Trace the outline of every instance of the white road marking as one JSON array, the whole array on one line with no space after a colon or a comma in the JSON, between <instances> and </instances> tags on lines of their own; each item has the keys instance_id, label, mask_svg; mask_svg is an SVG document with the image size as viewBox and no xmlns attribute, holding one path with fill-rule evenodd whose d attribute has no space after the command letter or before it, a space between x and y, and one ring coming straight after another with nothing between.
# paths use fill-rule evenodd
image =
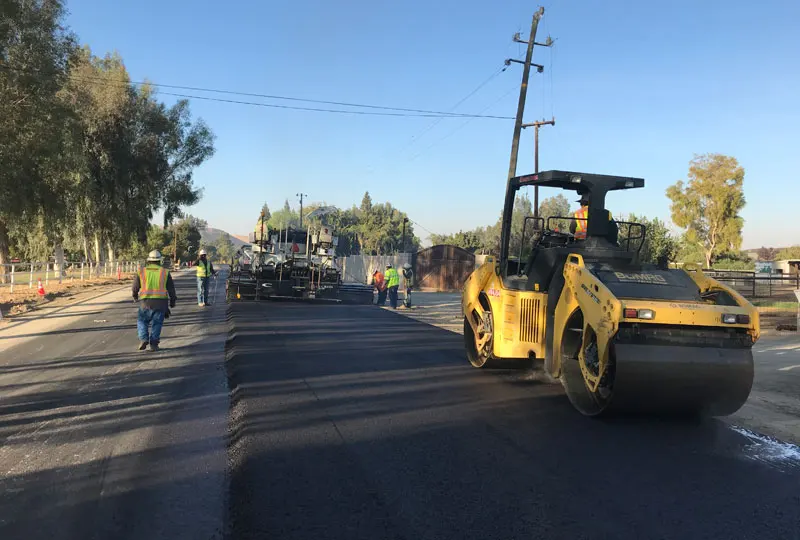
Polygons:
<instances>
[{"instance_id":1,"label":"white road marking","mask_svg":"<svg viewBox=\"0 0 800 540\"><path fill-rule=\"evenodd\" d=\"M800 368L800 365L791 365L793 366L782 367L784 368L779 368L779 371L789 371L793 369Z\"/></svg>"}]
</instances>

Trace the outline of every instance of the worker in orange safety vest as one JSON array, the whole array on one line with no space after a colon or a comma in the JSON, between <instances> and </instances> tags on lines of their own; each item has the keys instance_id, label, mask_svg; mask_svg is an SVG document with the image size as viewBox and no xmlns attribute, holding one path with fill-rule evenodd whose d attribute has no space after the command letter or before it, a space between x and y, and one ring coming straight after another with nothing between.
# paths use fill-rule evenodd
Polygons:
<instances>
[{"instance_id":1,"label":"worker in orange safety vest","mask_svg":"<svg viewBox=\"0 0 800 540\"><path fill-rule=\"evenodd\" d=\"M377 305L381 306L385 305L387 294L387 287L384 275L378 268L373 273L373 283L378 293Z\"/></svg>"},{"instance_id":2,"label":"worker in orange safety vest","mask_svg":"<svg viewBox=\"0 0 800 540\"><path fill-rule=\"evenodd\" d=\"M574 236L576 240L585 240L587 236L588 222L589 198L587 194L581 194L581 198L577 201L581 206L573 215L574 219L570 222L570 231ZM618 231L610 212L606 210L610 222L612 222L612 226L609 231L608 238L612 243L617 244Z\"/></svg>"}]
</instances>

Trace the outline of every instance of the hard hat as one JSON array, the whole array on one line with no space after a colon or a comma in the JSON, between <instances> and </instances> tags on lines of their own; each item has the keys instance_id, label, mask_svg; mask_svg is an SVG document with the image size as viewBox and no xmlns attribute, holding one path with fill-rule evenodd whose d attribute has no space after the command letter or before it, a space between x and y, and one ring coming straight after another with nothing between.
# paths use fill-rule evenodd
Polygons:
<instances>
[{"instance_id":1,"label":"hard hat","mask_svg":"<svg viewBox=\"0 0 800 540\"><path fill-rule=\"evenodd\" d=\"M387 264L386 267L387 269L392 268L392 264Z\"/></svg>"},{"instance_id":2,"label":"hard hat","mask_svg":"<svg viewBox=\"0 0 800 540\"><path fill-rule=\"evenodd\" d=\"M411 264L409 263L405 263L403 266L404 269L408 270L412 268Z\"/></svg>"},{"instance_id":3,"label":"hard hat","mask_svg":"<svg viewBox=\"0 0 800 540\"><path fill-rule=\"evenodd\" d=\"M199 253L200 256L205 255L207 255L206 251L203 249L201 249Z\"/></svg>"},{"instance_id":4,"label":"hard hat","mask_svg":"<svg viewBox=\"0 0 800 540\"><path fill-rule=\"evenodd\" d=\"M148 254L147 261L161 261L162 257L161 253L157 250L153 250Z\"/></svg>"},{"instance_id":5,"label":"hard hat","mask_svg":"<svg viewBox=\"0 0 800 540\"><path fill-rule=\"evenodd\" d=\"M585 203L584 202L588 203L589 202L589 198L588 194L587 194L583 193L585 194L580 194L580 198L575 202L581 203Z\"/></svg>"}]
</instances>

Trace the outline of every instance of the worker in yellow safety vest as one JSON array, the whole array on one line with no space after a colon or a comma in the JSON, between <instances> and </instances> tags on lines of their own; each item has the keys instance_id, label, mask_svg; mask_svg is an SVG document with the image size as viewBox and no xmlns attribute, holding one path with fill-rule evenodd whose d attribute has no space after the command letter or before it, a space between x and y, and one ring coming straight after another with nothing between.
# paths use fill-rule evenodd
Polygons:
<instances>
[{"instance_id":1,"label":"worker in yellow safety vest","mask_svg":"<svg viewBox=\"0 0 800 540\"><path fill-rule=\"evenodd\" d=\"M576 240L584 240L587 238L589 202L589 198L587 194L582 194L578 202L581 206L573 215L574 219L570 222L570 231ZM617 240L617 228L613 220L610 212L606 210L609 219L612 223L612 227L610 228L608 238L612 243L616 244Z\"/></svg>"},{"instance_id":2,"label":"worker in yellow safety vest","mask_svg":"<svg viewBox=\"0 0 800 540\"><path fill-rule=\"evenodd\" d=\"M169 307L174 307L177 300L174 284L169 271L162 267L162 257L159 251L155 250L148 255L145 267L141 268L134 278L132 289L132 295L135 301L140 302L137 320L137 330L140 343L138 350L143 351L150 345L151 349L156 352L159 348L161 331L165 319L169 313Z\"/></svg>"},{"instance_id":3,"label":"worker in yellow safety vest","mask_svg":"<svg viewBox=\"0 0 800 540\"><path fill-rule=\"evenodd\" d=\"M393 309L397 309L398 305L398 290L400 282L400 278L397 271L391 264L387 264L385 275L386 283L390 304Z\"/></svg>"},{"instance_id":4,"label":"worker in yellow safety vest","mask_svg":"<svg viewBox=\"0 0 800 540\"><path fill-rule=\"evenodd\" d=\"M200 250L199 254L199 258L196 264L197 288L197 292L198 306L210 306L208 295L208 289L209 279L212 275L216 276L216 272L211 262L207 260L207 254L205 250Z\"/></svg>"}]
</instances>

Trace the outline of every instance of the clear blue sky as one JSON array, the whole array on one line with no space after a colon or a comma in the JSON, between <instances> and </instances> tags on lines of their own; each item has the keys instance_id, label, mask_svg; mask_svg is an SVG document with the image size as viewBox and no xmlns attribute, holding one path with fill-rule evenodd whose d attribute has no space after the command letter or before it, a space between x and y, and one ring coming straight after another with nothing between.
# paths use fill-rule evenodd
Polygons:
<instances>
[{"instance_id":1,"label":"clear blue sky","mask_svg":"<svg viewBox=\"0 0 800 540\"><path fill-rule=\"evenodd\" d=\"M540 167L645 177L648 187L609 199L611 209L670 219L665 188L683 177L694 153L719 152L736 156L746 169L744 248L800 243L797 223L800 107L800 1L677 0L672 2L556 0L546 2L539 38L551 34L557 41L552 51L538 47L534 61L546 65L546 73L533 76L525 121L556 115L556 126L541 130ZM98 55L115 49L121 53L133 79L162 83L446 111L497 70L508 56L521 57L524 51L510 40L516 30L526 36L536 4L519 0L354 1L277 1L141 0L134 2L71 0L69 24ZM251 229L263 201L276 208L302 190L310 199L346 207L359 202L367 189L375 201L389 200L430 231L446 233L494 222L501 211L513 125L512 121L444 119L419 137L434 122L427 118L364 117L283 110L194 100L192 112L208 121L217 136L217 154L195 173L206 197L190 211L216 227L242 234ZM514 65L484 86L456 111L514 116L522 66ZM533 132L523 133L519 173L533 172Z\"/></svg>"}]
</instances>

